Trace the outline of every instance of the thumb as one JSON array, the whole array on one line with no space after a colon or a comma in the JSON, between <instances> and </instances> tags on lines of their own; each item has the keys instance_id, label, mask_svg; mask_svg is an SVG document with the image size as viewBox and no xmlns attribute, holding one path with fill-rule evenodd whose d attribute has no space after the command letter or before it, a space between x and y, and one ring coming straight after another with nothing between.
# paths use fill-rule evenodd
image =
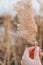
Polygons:
<instances>
[{"instance_id":1,"label":"thumb","mask_svg":"<svg viewBox=\"0 0 43 65\"><path fill-rule=\"evenodd\" d=\"M40 48L38 47L36 47L34 54L34 58L37 59L39 59L39 54Z\"/></svg>"}]
</instances>

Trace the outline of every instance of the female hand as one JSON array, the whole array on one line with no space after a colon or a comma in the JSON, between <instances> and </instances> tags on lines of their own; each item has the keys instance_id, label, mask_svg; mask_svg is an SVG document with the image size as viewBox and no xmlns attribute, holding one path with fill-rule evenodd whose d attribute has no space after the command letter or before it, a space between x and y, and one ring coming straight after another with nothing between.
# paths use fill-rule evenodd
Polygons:
<instances>
[{"instance_id":1,"label":"female hand","mask_svg":"<svg viewBox=\"0 0 43 65\"><path fill-rule=\"evenodd\" d=\"M21 62L21 65L41 65L41 63L39 55L40 48L38 47L34 48L36 47L28 47L30 48L26 48L23 55Z\"/></svg>"}]
</instances>

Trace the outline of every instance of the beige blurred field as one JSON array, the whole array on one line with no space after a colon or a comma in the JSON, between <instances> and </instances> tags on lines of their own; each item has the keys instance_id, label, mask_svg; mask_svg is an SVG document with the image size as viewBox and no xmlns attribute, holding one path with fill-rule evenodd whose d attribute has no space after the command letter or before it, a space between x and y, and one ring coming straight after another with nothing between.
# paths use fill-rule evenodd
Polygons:
<instances>
[{"instance_id":1,"label":"beige blurred field","mask_svg":"<svg viewBox=\"0 0 43 65\"><path fill-rule=\"evenodd\" d=\"M22 58L23 53L24 53L25 48L37 45L41 48L43 54L43 1L43 0L5 0L7 1L3 0L2 1L0 0L0 64L3 65L21 65L21 62L20 62ZM41 59L43 65L43 55L42 55L40 59Z\"/></svg>"}]
</instances>

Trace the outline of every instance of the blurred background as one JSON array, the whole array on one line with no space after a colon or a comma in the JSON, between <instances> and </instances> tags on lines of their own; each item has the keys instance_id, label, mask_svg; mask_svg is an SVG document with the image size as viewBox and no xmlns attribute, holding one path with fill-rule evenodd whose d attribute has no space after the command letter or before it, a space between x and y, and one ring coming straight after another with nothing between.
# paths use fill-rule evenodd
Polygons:
<instances>
[{"instance_id":1,"label":"blurred background","mask_svg":"<svg viewBox=\"0 0 43 65\"><path fill-rule=\"evenodd\" d=\"M25 49L26 48L31 46L35 46L33 45L37 44L38 41L38 47L39 45L42 50L42 54L43 52L43 0L0 0L0 64L3 65L21 65L20 61L21 61L23 53ZM43 54L41 57L42 65L43 65Z\"/></svg>"}]
</instances>

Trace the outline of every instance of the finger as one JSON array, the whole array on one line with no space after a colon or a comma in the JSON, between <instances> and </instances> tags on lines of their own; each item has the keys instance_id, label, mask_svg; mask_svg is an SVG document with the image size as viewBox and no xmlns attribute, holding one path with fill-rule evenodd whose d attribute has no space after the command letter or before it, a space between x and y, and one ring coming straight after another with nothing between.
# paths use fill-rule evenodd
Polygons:
<instances>
[{"instance_id":1,"label":"finger","mask_svg":"<svg viewBox=\"0 0 43 65\"><path fill-rule=\"evenodd\" d=\"M35 46L32 47L29 47L27 52L28 54L29 57L31 53L32 55L35 49Z\"/></svg>"},{"instance_id":2,"label":"finger","mask_svg":"<svg viewBox=\"0 0 43 65\"><path fill-rule=\"evenodd\" d=\"M37 59L35 58L39 58L39 54L40 48L38 47L36 47L34 54L34 58Z\"/></svg>"},{"instance_id":3,"label":"finger","mask_svg":"<svg viewBox=\"0 0 43 65\"><path fill-rule=\"evenodd\" d=\"M31 59L30 55L30 51L31 53L33 49L34 51L35 46L31 47L26 48L22 57L22 59L27 59L25 58Z\"/></svg>"},{"instance_id":4,"label":"finger","mask_svg":"<svg viewBox=\"0 0 43 65\"><path fill-rule=\"evenodd\" d=\"M33 59L34 57L35 46L34 46L27 48L27 57Z\"/></svg>"},{"instance_id":5,"label":"finger","mask_svg":"<svg viewBox=\"0 0 43 65\"><path fill-rule=\"evenodd\" d=\"M25 56L30 57L30 53L31 55L34 51L35 50L35 46L31 46L33 47L29 47L25 49L24 56L27 55Z\"/></svg>"}]
</instances>

